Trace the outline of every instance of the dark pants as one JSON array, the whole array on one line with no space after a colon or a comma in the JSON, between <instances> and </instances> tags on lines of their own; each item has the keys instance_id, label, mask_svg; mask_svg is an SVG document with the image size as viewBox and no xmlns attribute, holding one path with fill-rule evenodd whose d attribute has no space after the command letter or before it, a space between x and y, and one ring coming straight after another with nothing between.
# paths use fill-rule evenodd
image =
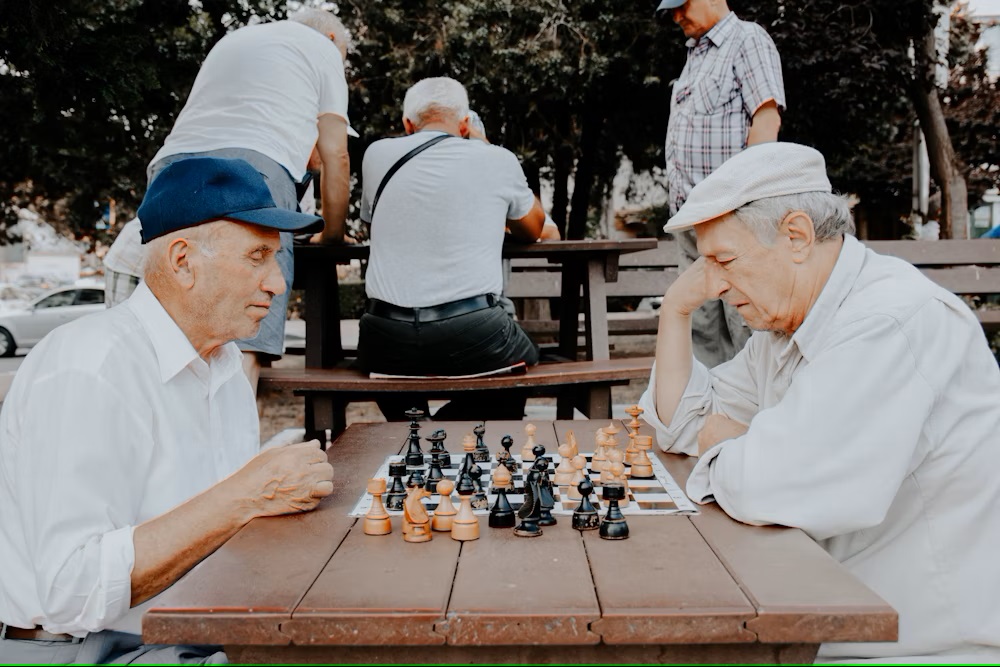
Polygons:
<instances>
[{"instance_id":1,"label":"dark pants","mask_svg":"<svg viewBox=\"0 0 1000 667\"><path fill-rule=\"evenodd\" d=\"M406 322L364 314L359 324L358 364L365 371L404 375L464 375L492 370L523 361L529 365L538 364L539 349L499 304L494 306L455 317L431 322ZM438 420L523 419L527 392L513 390L471 392L454 398L433 416ZM427 397L419 394L398 394L379 399L377 403L388 421L403 421L407 419L402 412L414 406L427 411Z\"/></svg>"}]
</instances>

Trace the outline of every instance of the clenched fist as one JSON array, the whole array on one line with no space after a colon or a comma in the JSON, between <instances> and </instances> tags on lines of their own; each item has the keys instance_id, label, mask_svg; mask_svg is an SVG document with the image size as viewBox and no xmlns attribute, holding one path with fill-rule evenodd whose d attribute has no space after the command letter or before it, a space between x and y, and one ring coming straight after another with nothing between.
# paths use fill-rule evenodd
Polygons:
<instances>
[{"instance_id":1,"label":"clenched fist","mask_svg":"<svg viewBox=\"0 0 1000 667\"><path fill-rule=\"evenodd\" d=\"M333 492L333 468L316 439L306 442L268 449L252 459L230 479L241 486L241 494L248 501L251 517L279 515L311 510L324 498Z\"/></svg>"}]
</instances>

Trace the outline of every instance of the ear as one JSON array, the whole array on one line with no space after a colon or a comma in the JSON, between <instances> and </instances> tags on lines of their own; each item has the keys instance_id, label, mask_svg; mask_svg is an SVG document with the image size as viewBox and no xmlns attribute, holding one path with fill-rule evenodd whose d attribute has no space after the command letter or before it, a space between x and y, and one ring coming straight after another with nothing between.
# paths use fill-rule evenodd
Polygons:
<instances>
[{"instance_id":1,"label":"ear","mask_svg":"<svg viewBox=\"0 0 1000 667\"><path fill-rule=\"evenodd\" d=\"M794 263L803 263L810 256L815 244L815 231L814 224L809 215L803 211L797 210L788 213L782 221L779 228L779 236L788 246L792 253Z\"/></svg>"},{"instance_id":2,"label":"ear","mask_svg":"<svg viewBox=\"0 0 1000 667\"><path fill-rule=\"evenodd\" d=\"M178 238L171 242L168 248L168 265L172 274L179 285L184 289L191 289L195 281L195 273L194 268L191 264L192 248L186 238Z\"/></svg>"},{"instance_id":3,"label":"ear","mask_svg":"<svg viewBox=\"0 0 1000 667\"><path fill-rule=\"evenodd\" d=\"M459 122L459 133L462 138L469 138L470 133L469 126L469 115L465 115Z\"/></svg>"},{"instance_id":4,"label":"ear","mask_svg":"<svg viewBox=\"0 0 1000 667\"><path fill-rule=\"evenodd\" d=\"M416 127L414 123L407 117L403 117L403 124L406 134L412 134L416 131Z\"/></svg>"}]
</instances>

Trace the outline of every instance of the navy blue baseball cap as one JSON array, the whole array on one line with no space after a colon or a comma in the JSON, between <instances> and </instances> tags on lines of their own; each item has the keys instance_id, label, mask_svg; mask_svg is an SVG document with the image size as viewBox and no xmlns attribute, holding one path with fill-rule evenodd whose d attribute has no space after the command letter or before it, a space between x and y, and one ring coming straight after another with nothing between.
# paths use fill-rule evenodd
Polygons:
<instances>
[{"instance_id":1,"label":"navy blue baseball cap","mask_svg":"<svg viewBox=\"0 0 1000 667\"><path fill-rule=\"evenodd\" d=\"M277 207L261 174L245 160L210 157L193 157L176 161L167 166L153 179L137 212L141 225L141 235L143 244L174 231L221 219L243 222L287 232L313 232L323 230L323 219L317 216L300 213Z\"/></svg>"},{"instance_id":2,"label":"navy blue baseball cap","mask_svg":"<svg viewBox=\"0 0 1000 667\"><path fill-rule=\"evenodd\" d=\"M663 0L659 3L655 13L658 18L664 17L664 13L684 5L687 0Z\"/></svg>"}]
</instances>

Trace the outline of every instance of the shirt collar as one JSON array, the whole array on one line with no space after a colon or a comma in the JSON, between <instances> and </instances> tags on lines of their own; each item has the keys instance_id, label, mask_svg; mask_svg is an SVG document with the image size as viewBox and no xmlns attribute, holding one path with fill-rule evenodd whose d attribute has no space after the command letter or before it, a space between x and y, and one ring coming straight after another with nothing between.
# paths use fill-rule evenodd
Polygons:
<instances>
[{"instance_id":1,"label":"shirt collar","mask_svg":"<svg viewBox=\"0 0 1000 667\"><path fill-rule=\"evenodd\" d=\"M166 384L188 366L194 374L209 384L213 392L242 368L242 355L234 343L228 343L220 347L211 357L207 364L199 355L183 332L144 282L141 282L126 303L135 315L151 342L158 361L161 381Z\"/></svg>"},{"instance_id":2,"label":"shirt collar","mask_svg":"<svg viewBox=\"0 0 1000 667\"><path fill-rule=\"evenodd\" d=\"M803 357L808 360L812 354L818 352L822 342L822 335L830 330L831 322L847 297L851 293L864 264L865 248L856 238L850 235L845 235L843 245L835 265L819 296L802 323L790 339L796 345Z\"/></svg>"},{"instance_id":3,"label":"shirt collar","mask_svg":"<svg viewBox=\"0 0 1000 667\"><path fill-rule=\"evenodd\" d=\"M724 41L736 31L738 19L733 11L731 11L721 19L707 32L701 37L697 39L691 38L687 40L686 45L690 50L703 40L707 40L717 47L721 46Z\"/></svg>"}]
</instances>

